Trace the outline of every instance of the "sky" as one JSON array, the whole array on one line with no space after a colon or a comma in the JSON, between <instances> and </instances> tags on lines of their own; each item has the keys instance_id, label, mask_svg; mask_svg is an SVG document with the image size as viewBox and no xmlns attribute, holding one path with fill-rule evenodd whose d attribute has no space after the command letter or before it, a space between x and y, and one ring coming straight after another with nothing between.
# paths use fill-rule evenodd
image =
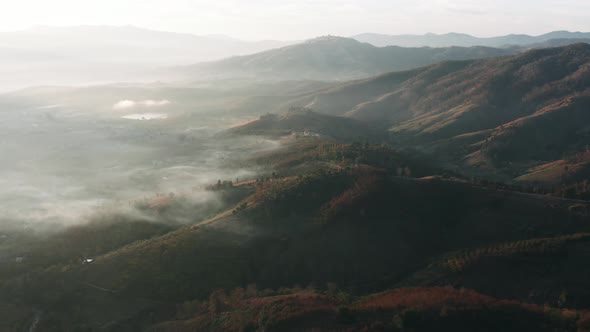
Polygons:
<instances>
[{"instance_id":1,"label":"sky","mask_svg":"<svg viewBox=\"0 0 590 332\"><path fill-rule=\"evenodd\" d=\"M200 35L219 34L250 40L272 39L281 40L304 39L322 35L350 36L366 32L393 34L410 34L461 32L483 37L513 33L540 34L555 30L590 31L590 0L437 0L208 0L0 0L0 31L22 30L37 25L61 26L84 25L131 25L158 30L192 33Z\"/></svg>"}]
</instances>

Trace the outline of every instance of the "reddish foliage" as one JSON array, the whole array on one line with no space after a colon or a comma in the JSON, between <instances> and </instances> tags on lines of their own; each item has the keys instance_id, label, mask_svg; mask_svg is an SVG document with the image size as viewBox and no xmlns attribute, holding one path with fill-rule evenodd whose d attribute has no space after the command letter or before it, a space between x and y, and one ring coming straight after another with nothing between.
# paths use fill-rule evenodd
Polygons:
<instances>
[{"instance_id":1,"label":"reddish foliage","mask_svg":"<svg viewBox=\"0 0 590 332\"><path fill-rule=\"evenodd\" d=\"M412 307L420 307L426 309L432 309L442 307L443 305L455 307L484 307L498 305L504 305L525 306L529 309L533 309L542 311L542 307L521 304L513 301L499 300L488 296L482 295L472 290L463 289L459 290L449 287L440 287L436 288L407 288L397 289L384 293L369 297L357 303L353 308L359 310L375 310L379 309L392 310L397 310Z\"/></svg>"},{"instance_id":2,"label":"reddish foliage","mask_svg":"<svg viewBox=\"0 0 590 332\"><path fill-rule=\"evenodd\" d=\"M357 178L352 186L337 196L335 197L321 208L321 214L326 220L337 215L342 212L345 208L353 206L354 203L366 197L371 193L375 191L383 181L382 175L374 173L362 174Z\"/></svg>"}]
</instances>

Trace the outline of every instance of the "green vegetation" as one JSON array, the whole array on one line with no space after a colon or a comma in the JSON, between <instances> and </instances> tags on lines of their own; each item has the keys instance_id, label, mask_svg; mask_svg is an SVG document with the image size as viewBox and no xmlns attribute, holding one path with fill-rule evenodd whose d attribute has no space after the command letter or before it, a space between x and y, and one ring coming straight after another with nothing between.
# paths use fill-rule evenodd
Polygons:
<instances>
[{"instance_id":1,"label":"green vegetation","mask_svg":"<svg viewBox=\"0 0 590 332\"><path fill-rule=\"evenodd\" d=\"M234 128L200 137L203 118L174 105L169 121L119 125L113 114L92 118L101 129L112 130L112 136L89 141L132 145L139 153L130 166L103 161L130 152L126 147L102 155L89 144L80 144L87 158L76 159L80 166L67 175L93 185L84 193L121 195L125 201L83 222L73 210L73 226L50 232L27 232L34 223L7 227L0 235L0 329L24 329L37 317L42 331L281 331L285 330L366 331L496 330L583 331L588 329L590 302L590 211L588 199L587 106L588 46L578 45L486 60L450 62L338 85L294 82L261 87L254 83L233 95L248 112L287 109L286 113L265 115ZM220 118L224 90L218 86L182 90L167 87L165 91L187 98L194 92L217 91L199 107L212 107L206 118ZM89 135L68 136L63 120L51 122L55 133L65 133L51 146ZM118 173L114 192L100 175L106 169ZM112 92L113 88L80 90L81 96ZM46 169L60 169L60 162L47 158ZM146 89L122 90L141 97Z\"/></svg>"},{"instance_id":2,"label":"green vegetation","mask_svg":"<svg viewBox=\"0 0 590 332\"><path fill-rule=\"evenodd\" d=\"M259 179L233 182L220 180L209 186L208 190L227 198L222 205L225 211L209 219L186 226L141 222L103 223L80 226L47 240L39 252L31 251L29 263L14 264L0 287L3 296L23 299L25 306L52 308L46 315L47 331L60 330L67 326L99 326L111 320L132 328L152 326L155 330L182 323L158 323L172 318L170 307L186 301L201 303L216 289L229 290L255 283L261 289L279 289L296 285L324 288L333 295L330 299L304 308L295 300L262 310L252 324L248 309L239 315L223 299L205 307L218 318L189 319L181 324L229 330L264 326L277 329L333 319L339 324L357 324L359 318L369 326L410 324L426 330L429 324L456 324L454 319L467 320L452 304L417 314L400 310L389 312L386 321L370 312L354 308L346 299L388 289L400 284L423 285L455 283L449 276L462 276L489 259L535 255L544 261L553 261L563 253L549 242L535 239L564 233L564 243L582 243L585 236L572 234L589 231L585 216L571 213L568 203L555 204L550 197L501 191L497 188L441 176L423 177L435 171L428 162L381 144L361 143L338 143L315 138L292 141L283 148L261 154L244 162L275 171ZM137 203L140 208L163 218L186 208L182 196L160 195ZM484 249L466 251L446 259L436 270L436 278L407 278L429 264L432 258L447 252L489 245ZM494 293L475 281L469 287L500 297L524 300L507 283L495 283L500 292ZM91 312L104 306L111 307L89 324ZM438 313L445 310L454 320L439 322ZM72 303L77 303L81 309L66 317L62 313L74 310ZM531 293L541 286L528 279L533 288L522 287ZM492 315L512 317L505 309L500 310ZM484 310L477 309L468 315L484 315ZM81 258L93 258L92 263L82 264ZM576 298L568 294L566 302ZM154 318L145 318L150 311ZM581 297L575 303L585 303Z\"/></svg>"}]
</instances>

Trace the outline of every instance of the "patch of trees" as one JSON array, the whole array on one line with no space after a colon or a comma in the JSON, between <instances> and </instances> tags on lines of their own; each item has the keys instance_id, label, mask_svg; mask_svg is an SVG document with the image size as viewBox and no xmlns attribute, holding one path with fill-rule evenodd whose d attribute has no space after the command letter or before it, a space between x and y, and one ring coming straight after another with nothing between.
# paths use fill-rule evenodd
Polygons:
<instances>
[{"instance_id":1,"label":"patch of trees","mask_svg":"<svg viewBox=\"0 0 590 332\"><path fill-rule=\"evenodd\" d=\"M229 181L219 179L216 184L210 185L206 187L207 190L216 191L228 189L230 189L234 187L234 185L233 181L229 180Z\"/></svg>"},{"instance_id":2,"label":"patch of trees","mask_svg":"<svg viewBox=\"0 0 590 332\"><path fill-rule=\"evenodd\" d=\"M418 177L431 175L434 170L427 161L421 160L418 154L400 152L386 145L366 142L358 142L347 144L314 140L301 142L281 150L272 152L256 159L257 163L287 172L291 172L298 167L313 165L317 167L336 169L365 165L388 170L401 176L414 176Z\"/></svg>"},{"instance_id":3,"label":"patch of trees","mask_svg":"<svg viewBox=\"0 0 590 332\"><path fill-rule=\"evenodd\" d=\"M208 301L195 303L185 303L179 310L179 319L190 319L200 329L215 331L252 331L261 330L274 331L298 329L302 330L329 331L339 330L354 331L466 331L480 330L485 331L519 331L531 329L542 331L570 331L583 330L587 323L586 315L577 311L523 304L514 301L498 300L469 290L446 287L436 288L402 288L358 299L340 298L328 292L320 292L312 290L292 289L287 292L277 292L272 296L247 294L247 290L239 288L227 293L220 291L213 292ZM169 324L170 331L178 325Z\"/></svg>"}]
</instances>

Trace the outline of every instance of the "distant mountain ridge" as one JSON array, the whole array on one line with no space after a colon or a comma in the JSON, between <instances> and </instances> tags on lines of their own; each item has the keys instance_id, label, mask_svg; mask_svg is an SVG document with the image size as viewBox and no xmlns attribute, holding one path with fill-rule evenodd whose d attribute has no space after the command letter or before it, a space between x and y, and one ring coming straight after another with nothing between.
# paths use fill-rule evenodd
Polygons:
<instances>
[{"instance_id":1,"label":"distant mountain ridge","mask_svg":"<svg viewBox=\"0 0 590 332\"><path fill-rule=\"evenodd\" d=\"M409 34L405 35L392 35L372 33L367 33L351 36L351 38L380 47L389 46L414 47L439 47L460 46L464 47L475 46L502 47L510 45L518 45L522 46L539 43L543 43L553 39L590 39L590 32L553 31L539 36L532 36L524 34L512 34L503 36L491 37L476 37L471 35L460 33L435 34L413 35Z\"/></svg>"},{"instance_id":2,"label":"distant mountain ridge","mask_svg":"<svg viewBox=\"0 0 590 332\"><path fill-rule=\"evenodd\" d=\"M191 66L181 67L176 70L189 78L217 78L248 77L258 79L299 79L330 80L346 80L355 79L377 75L385 72L405 70L450 60L462 60L494 57L512 54L517 50L482 47L413 48L406 48L394 46L386 47L378 47L349 38L330 36L326 36L313 39L300 43L251 55L234 57L214 62L196 64Z\"/></svg>"}]
</instances>

